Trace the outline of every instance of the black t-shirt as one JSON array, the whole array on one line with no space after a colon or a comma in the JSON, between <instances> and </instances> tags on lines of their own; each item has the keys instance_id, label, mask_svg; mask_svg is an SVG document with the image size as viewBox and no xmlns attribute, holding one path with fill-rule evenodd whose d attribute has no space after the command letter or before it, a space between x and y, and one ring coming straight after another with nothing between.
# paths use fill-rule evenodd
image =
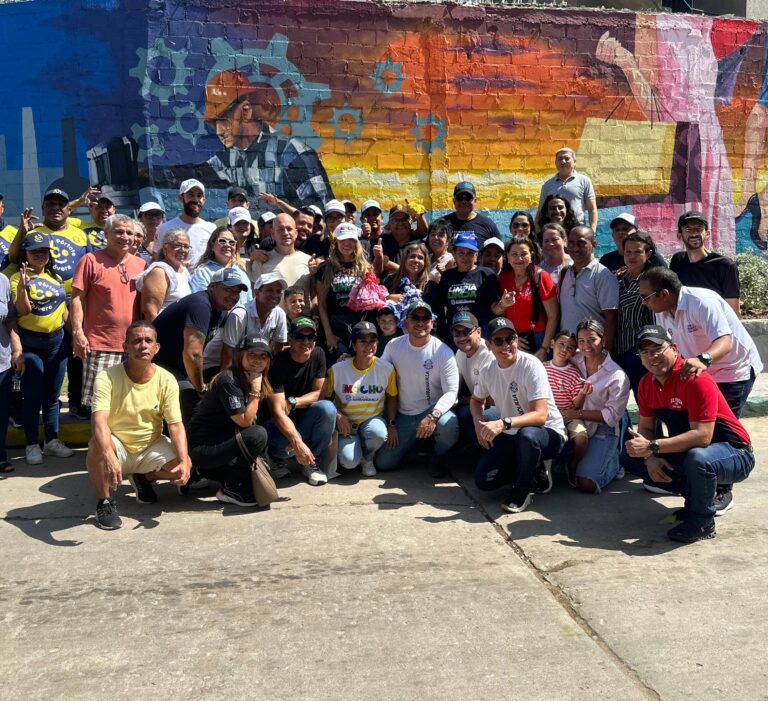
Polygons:
<instances>
[{"instance_id":1,"label":"black t-shirt","mask_svg":"<svg viewBox=\"0 0 768 701\"><path fill-rule=\"evenodd\" d=\"M354 267L354 263L342 263L342 268L336 271L333 276L330 287L327 292L326 303L327 314L330 318L340 314L344 315L357 314L346 307L350 291L360 280L352 271ZM332 265L328 260L318 268L316 275L317 282L323 283L328 266Z\"/></svg>"},{"instance_id":2,"label":"black t-shirt","mask_svg":"<svg viewBox=\"0 0 768 701\"><path fill-rule=\"evenodd\" d=\"M214 445L225 441L234 436L238 427L230 417L245 412L248 401L247 390L243 390L233 372L228 370L218 374L209 390L202 398L196 409L187 432L190 448L200 445Z\"/></svg>"},{"instance_id":3,"label":"black t-shirt","mask_svg":"<svg viewBox=\"0 0 768 701\"><path fill-rule=\"evenodd\" d=\"M466 221L461 219L457 216L456 212L452 212L444 217L451 225L455 232L462 231L469 231L475 234L477 241L479 250L482 250L483 243L489 238L495 237L503 240L503 239L496 225L491 219L484 215L477 213L474 218Z\"/></svg>"},{"instance_id":4,"label":"black t-shirt","mask_svg":"<svg viewBox=\"0 0 768 701\"><path fill-rule=\"evenodd\" d=\"M329 253L330 245L330 238L326 236L321 237L312 235L308 237L301 248L303 252L310 256L314 255L320 258L327 258Z\"/></svg>"},{"instance_id":5,"label":"black t-shirt","mask_svg":"<svg viewBox=\"0 0 768 701\"><path fill-rule=\"evenodd\" d=\"M157 338L160 348L155 360L158 364L181 373L186 373L183 361L184 327L193 327L205 335L205 344L209 341L226 314L213 309L208 292L204 290L189 295L172 304L160 313L153 323L157 332Z\"/></svg>"},{"instance_id":6,"label":"black t-shirt","mask_svg":"<svg viewBox=\"0 0 768 701\"><path fill-rule=\"evenodd\" d=\"M438 316L438 327L441 337L449 339L448 324L453 315L460 311L468 311L476 316L480 325L485 326L494 316L490 306L500 300L501 292L497 276L487 267L477 267L463 274L456 268L450 269L443 273L437 288L436 300L438 308L432 308Z\"/></svg>"},{"instance_id":7,"label":"black t-shirt","mask_svg":"<svg viewBox=\"0 0 768 701\"><path fill-rule=\"evenodd\" d=\"M710 251L703 260L693 263L689 260L685 251L673 254L670 263L670 269L676 273L684 286L706 288L716 292L725 299L740 297L740 285L738 269L734 262L729 258L720 254Z\"/></svg>"},{"instance_id":8,"label":"black t-shirt","mask_svg":"<svg viewBox=\"0 0 768 701\"><path fill-rule=\"evenodd\" d=\"M615 272L625 266L624 257L618 250L613 250L603 255L598 261L612 272ZM664 267L668 267L667 263L663 256L659 253L655 253L655 258L652 256L648 261L653 265Z\"/></svg>"},{"instance_id":9,"label":"black t-shirt","mask_svg":"<svg viewBox=\"0 0 768 701\"><path fill-rule=\"evenodd\" d=\"M319 347L315 347L308 361L304 363L297 362L292 359L289 350L284 350L276 356L271 366L269 376L270 382L275 393L284 393L286 399L290 397L299 397L312 391L315 380L326 376L326 365L325 354ZM294 417L303 410L292 411L290 416Z\"/></svg>"},{"instance_id":10,"label":"black t-shirt","mask_svg":"<svg viewBox=\"0 0 768 701\"><path fill-rule=\"evenodd\" d=\"M382 247L383 255L387 257L390 262L400 263L400 254L405 247L412 243L422 241L415 232L412 232L409 239L401 246L391 234L382 234L380 238Z\"/></svg>"}]
</instances>

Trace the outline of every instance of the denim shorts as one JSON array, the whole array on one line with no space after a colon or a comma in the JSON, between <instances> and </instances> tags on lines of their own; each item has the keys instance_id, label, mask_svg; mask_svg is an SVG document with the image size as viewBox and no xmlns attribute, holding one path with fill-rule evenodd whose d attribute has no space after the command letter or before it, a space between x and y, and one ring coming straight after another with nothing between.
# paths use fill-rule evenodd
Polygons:
<instances>
[{"instance_id":1,"label":"denim shorts","mask_svg":"<svg viewBox=\"0 0 768 701\"><path fill-rule=\"evenodd\" d=\"M598 493L613 480L619 470L619 438L616 434L614 428L605 424L600 424L593 436L589 438L586 454L577 466L576 476L592 480L596 484Z\"/></svg>"}]
</instances>

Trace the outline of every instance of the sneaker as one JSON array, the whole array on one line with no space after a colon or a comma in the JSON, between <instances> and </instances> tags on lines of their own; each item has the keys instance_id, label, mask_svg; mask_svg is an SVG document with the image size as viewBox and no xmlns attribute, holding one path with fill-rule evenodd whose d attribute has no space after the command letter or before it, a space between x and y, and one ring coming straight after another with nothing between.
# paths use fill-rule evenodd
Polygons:
<instances>
[{"instance_id":1,"label":"sneaker","mask_svg":"<svg viewBox=\"0 0 768 701\"><path fill-rule=\"evenodd\" d=\"M255 497L252 493L242 493L231 488L222 486L216 493L216 498L221 502L233 504L243 507L255 507L257 504Z\"/></svg>"},{"instance_id":2,"label":"sneaker","mask_svg":"<svg viewBox=\"0 0 768 701\"><path fill-rule=\"evenodd\" d=\"M290 475L291 471L288 465L287 461L267 461L270 467L269 471L273 479L281 479Z\"/></svg>"},{"instance_id":3,"label":"sneaker","mask_svg":"<svg viewBox=\"0 0 768 701\"><path fill-rule=\"evenodd\" d=\"M43 448L44 455L49 455L60 458L66 458L74 455L74 451L57 438L55 438L50 441L45 442Z\"/></svg>"},{"instance_id":4,"label":"sneaker","mask_svg":"<svg viewBox=\"0 0 768 701\"><path fill-rule=\"evenodd\" d=\"M157 497L152 484L143 474L136 473L128 476L128 480L134 490L137 502L141 504L153 504L157 502Z\"/></svg>"},{"instance_id":5,"label":"sneaker","mask_svg":"<svg viewBox=\"0 0 768 701\"><path fill-rule=\"evenodd\" d=\"M691 543L715 538L716 534L714 521L705 526L696 526L687 521L683 521L668 531L667 534L670 539L677 542L686 543Z\"/></svg>"},{"instance_id":6,"label":"sneaker","mask_svg":"<svg viewBox=\"0 0 768 701\"><path fill-rule=\"evenodd\" d=\"M670 496L680 496L674 492L643 482L643 488L647 491L654 494Z\"/></svg>"},{"instance_id":7,"label":"sneaker","mask_svg":"<svg viewBox=\"0 0 768 701\"><path fill-rule=\"evenodd\" d=\"M516 488L512 492L508 498L501 505L502 510L508 513L518 513L523 511L533 502L533 494L526 489Z\"/></svg>"},{"instance_id":8,"label":"sneaker","mask_svg":"<svg viewBox=\"0 0 768 701\"><path fill-rule=\"evenodd\" d=\"M361 471L363 476L368 477L372 477L377 475L377 472L374 463L371 461L366 462L364 460L361 464Z\"/></svg>"},{"instance_id":9,"label":"sneaker","mask_svg":"<svg viewBox=\"0 0 768 701\"><path fill-rule=\"evenodd\" d=\"M624 468L620 466L614 478L614 480L622 480L624 479L626 475L625 470Z\"/></svg>"},{"instance_id":10,"label":"sneaker","mask_svg":"<svg viewBox=\"0 0 768 701\"><path fill-rule=\"evenodd\" d=\"M684 521L688 520L689 516L688 510L684 507L678 509L673 512L673 518L677 521Z\"/></svg>"},{"instance_id":11,"label":"sneaker","mask_svg":"<svg viewBox=\"0 0 768 701\"><path fill-rule=\"evenodd\" d=\"M718 485L714 500L715 510L715 516L718 517L723 515L732 509L734 505L733 502L732 485Z\"/></svg>"},{"instance_id":12,"label":"sneaker","mask_svg":"<svg viewBox=\"0 0 768 701\"><path fill-rule=\"evenodd\" d=\"M119 529L122 525L122 521L118 513L114 499L110 498L98 500L96 510L96 524L99 528L107 530L114 530Z\"/></svg>"},{"instance_id":13,"label":"sneaker","mask_svg":"<svg viewBox=\"0 0 768 701\"><path fill-rule=\"evenodd\" d=\"M551 491L553 485L552 474L552 460L544 460L538 469L534 481L534 492L537 494L545 494Z\"/></svg>"},{"instance_id":14,"label":"sneaker","mask_svg":"<svg viewBox=\"0 0 768 701\"><path fill-rule=\"evenodd\" d=\"M302 466L302 473L307 478L308 482L311 486L318 486L327 483L328 480L326 475L320 468L315 465L310 465L306 466Z\"/></svg>"},{"instance_id":15,"label":"sneaker","mask_svg":"<svg viewBox=\"0 0 768 701\"><path fill-rule=\"evenodd\" d=\"M74 417L76 419L86 421L90 421L91 415L91 408L83 405L76 405L78 406L71 407L69 411L70 416Z\"/></svg>"},{"instance_id":16,"label":"sneaker","mask_svg":"<svg viewBox=\"0 0 768 701\"><path fill-rule=\"evenodd\" d=\"M25 462L29 465L39 465L43 463L43 454L38 444L33 444L31 445L27 445L25 449Z\"/></svg>"},{"instance_id":17,"label":"sneaker","mask_svg":"<svg viewBox=\"0 0 768 701\"><path fill-rule=\"evenodd\" d=\"M428 460L427 469L428 475L433 478L438 478L446 476L448 473L445 466L445 456L431 453Z\"/></svg>"}]
</instances>

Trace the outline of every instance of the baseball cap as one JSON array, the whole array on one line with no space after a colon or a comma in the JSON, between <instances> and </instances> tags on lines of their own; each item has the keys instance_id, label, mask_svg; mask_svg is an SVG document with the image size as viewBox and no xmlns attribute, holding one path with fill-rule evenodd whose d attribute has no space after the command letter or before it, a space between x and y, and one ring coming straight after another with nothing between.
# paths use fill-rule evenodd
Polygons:
<instances>
[{"instance_id":1,"label":"baseball cap","mask_svg":"<svg viewBox=\"0 0 768 701\"><path fill-rule=\"evenodd\" d=\"M274 220L277 216L272 212L266 212L261 214L258 219L258 223L260 226L268 223L269 222Z\"/></svg>"},{"instance_id":2,"label":"baseball cap","mask_svg":"<svg viewBox=\"0 0 768 701\"><path fill-rule=\"evenodd\" d=\"M361 321L353 326L351 332L351 339L356 340L369 335L377 336L377 329L372 323L365 321Z\"/></svg>"},{"instance_id":3,"label":"baseball cap","mask_svg":"<svg viewBox=\"0 0 768 701\"><path fill-rule=\"evenodd\" d=\"M264 286L276 282L280 282L284 291L288 286L286 280L278 274L273 272L263 274L256 279L253 284L254 289L259 289Z\"/></svg>"},{"instance_id":4,"label":"baseball cap","mask_svg":"<svg viewBox=\"0 0 768 701\"><path fill-rule=\"evenodd\" d=\"M231 226L241 221L253 222L251 216L248 210L244 207L235 207L229 210L227 217L230 226Z\"/></svg>"},{"instance_id":5,"label":"baseball cap","mask_svg":"<svg viewBox=\"0 0 768 701\"><path fill-rule=\"evenodd\" d=\"M354 224L347 222L341 222L334 230L334 235L337 241L349 240L352 239L356 240L359 239L360 233L360 229Z\"/></svg>"},{"instance_id":6,"label":"baseball cap","mask_svg":"<svg viewBox=\"0 0 768 701\"><path fill-rule=\"evenodd\" d=\"M389 211L389 216L390 220L395 214L403 213L406 214L410 219L410 213L408 207L405 205L396 205L391 207Z\"/></svg>"},{"instance_id":7,"label":"baseball cap","mask_svg":"<svg viewBox=\"0 0 768 701\"><path fill-rule=\"evenodd\" d=\"M322 217L323 213L321 209L316 205L309 205L308 208L309 209L314 212L316 216L318 216Z\"/></svg>"},{"instance_id":8,"label":"baseball cap","mask_svg":"<svg viewBox=\"0 0 768 701\"><path fill-rule=\"evenodd\" d=\"M58 188L53 188L46 191L44 195L43 200L44 201L55 198L64 200L67 202L71 201L69 195L64 191Z\"/></svg>"},{"instance_id":9,"label":"baseball cap","mask_svg":"<svg viewBox=\"0 0 768 701\"><path fill-rule=\"evenodd\" d=\"M228 190L227 199L230 199L236 196L244 196L247 200L248 195L247 191L243 188L239 187L233 187Z\"/></svg>"},{"instance_id":10,"label":"baseball cap","mask_svg":"<svg viewBox=\"0 0 768 701\"><path fill-rule=\"evenodd\" d=\"M187 179L182 182L179 188L179 195L185 194L194 188L199 188L205 195L205 187L202 182L196 179Z\"/></svg>"},{"instance_id":11,"label":"baseball cap","mask_svg":"<svg viewBox=\"0 0 768 701\"><path fill-rule=\"evenodd\" d=\"M50 249L50 240L47 235L39 232L31 232L26 235L23 241L23 248L28 251L42 249Z\"/></svg>"},{"instance_id":12,"label":"baseball cap","mask_svg":"<svg viewBox=\"0 0 768 701\"><path fill-rule=\"evenodd\" d=\"M339 213L346 216L346 209L343 203L336 199L332 199L325 204L324 210L324 214L327 215L331 213Z\"/></svg>"},{"instance_id":13,"label":"baseball cap","mask_svg":"<svg viewBox=\"0 0 768 701\"><path fill-rule=\"evenodd\" d=\"M497 247L504 251L504 244L499 238L495 237L491 237L486 240L483 245L483 251L487 248L492 245Z\"/></svg>"},{"instance_id":14,"label":"baseball cap","mask_svg":"<svg viewBox=\"0 0 768 701\"><path fill-rule=\"evenodd\" d=\"M379 202L373 199L369 199L364 202L361 207L361 213L365 213L369 209L373 208L379 210L381 213L382 209Z\"/></svg>"},{"instance_id":15,"label":"baseball cap","mask_svg":"<svg viewBox=\"0 0 768 701\"><path fill-rule=\"evenodd\" d=\"M246 291L247 287L236 270L232 268L224 268L215 272L211 278L209 284L220 283L228 287L240 287L242 291Z\"/></svg>"},{"instance_id":16,"label":"baseball cap","mask_svg":"<svg viewBox=\"0 0 768 701\"><path fill-rule=\"evenodd\" d=\"M470 231L460 231L455 236L453 243L454 248L462 247L476 252L478 249L476 237L474 233Z\"/></svg>"},{"instance_id":17,"label":"baseball cap","mask_svg":"<svg viewBox=\"0 0 768 701\"><path fill-rule=\"evenodd\" d=\"M624 222L636 228L636 218L632 214L628 213L622 213L611 220L609 227L613 228L616 223L620 222Z\"/></svg>"},{"instance_id":18,"label":"baseball cap","mask_svg":"<svg viewBox=\"0 0 768 701\"><path fill-rule=\"evenodd\" d=\"M692 221L702 221L707 229L709 229L709 222L705 215L701 212L692 210L693 211L688 211L679 217L678 222L678 232L682 229L683 225Z\"/></svg>"},{"instance_id":19,"label":"baseball cap","mask_svg":"<svg viewBox=\"0 0 768 701\"><path fill-rule=\"evenodd\" d=\"M97 203L98 203L105 200L111 204L114 205L115 203L113 199L108 196L103 194L99 194L95 201Z\"/></svg>"},{"instance_id":20,"label":"baseball cap","mask_svg":"<svg viewBox=\"0 0 768 701\"><path fill-rule=\"evenodd\" d=\"M489 322L488 327L488 333L489 339L497 332L506 329L511 330L514 334L518 334L513 324L507 317L496 317Z\"/></svg>"},{"instance_id":21,"label":"baseball cap","mask_svg":"<svg viewBox=\"0 0 768 701\"><path fill-rule=\"evenodd\" d=\"M461 311L454 315L451 321L451 327L460 326L471 329L473 329L479 326L479 322L475 315L469 312Z\"/></svg>"},{"instance_id":22,"label":"baseball cap","mask_svg":"<svg viewBox=\"0 0 768 701\"><path fill-rule=\"evenodd\" d=\"M465 181L460 181L454 188L453 195L455 196L462 192L469 192L473 195L476 195L476 191L475 187L471 182Z\"/></svg>"},{"instance_id":23,"label":"baseball cap","mask_svg":"<svg viewBox=\"0 0 768 701\"><path fill-rule=\"evenodd\" d=\"M381 307L375 311L375 316L377 317L383 314L392 314L396 316L398 315L398 313L394 303L389 301Z\"/></svg>"},{"instance_id":24,"label":"baseball cap","mask_svg":"<svg viewBox=\"0 0 768 701\"><path fill-rule=\"evenodd\" d=\"M240 350L243 352L262 352L272 355L271 349L268 341L260 337L246 337L240 345Z\"/></svg>"},{"instance_id":25,"label":"baseball cap","mask_svg":"<svg viewBox=\"0 0 768 701\"><path fill-rule=\"evenodd\" d=\"M290 335L295 337L301 335L304 331L309 330L315 333L317 332L317 327L315 323L310 317L302 316L292 321L290 327Z\"/></svg>"},{"instance_id":26,"label":"baseball cap","mask_svg":"<svg viewBox=\"0 0 768 701\"><path fill-rule=\"evenodd\" d=\"M647 341L650 341L658 345L662 345L665 343L672 343L673 341L672 337L668 330L659 325L646 325L640 329L637 335L636 348L640 348L643 343Z\"/></svg>"},{"instance_id":27,"label":"baseball cap","mask_svg":"<svg viewBox=\"0 0 768 701\"><path fill-rule=\"evenodd\" d=\"M342 200L341 203L343 204L345 208L345 212L357 212L357 208L356 206L352 201L348 200Z\"/></svg>"},{"instance_id":28,"label":"baseball cap","mask_svg":"<svg viewBox=\"0 0 768 701\"><path fill-rule=\"evenodd\" d=\"M424 301L420 299L411 303L408 308L406 314L407 317L410 317L413 313L419 309L425 309L431 314L433 313L431 308L429 304Z\"/></svg>"},{"instance_id":29,"label":"baseball cap","mask_svg":"<svg viewBox=\"0 0 768 701\"><path fill-rule=\"evenodd\" d=\"M153 201L145 203L141 205L138 211L139 214L148 212L153 211L160 211L165 213L165 211L161 204Z\"/></svg>"}]
</instances>

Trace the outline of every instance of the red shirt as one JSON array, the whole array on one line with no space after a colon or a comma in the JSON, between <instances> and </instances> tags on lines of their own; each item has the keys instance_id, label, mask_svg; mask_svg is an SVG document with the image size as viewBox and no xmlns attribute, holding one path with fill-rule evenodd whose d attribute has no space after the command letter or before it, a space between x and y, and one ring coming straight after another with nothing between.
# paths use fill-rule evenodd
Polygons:
<instances>
[{"instance_id":1,"label":"red shirt","mask_svg":"<svg viewBox=\"0 0 768 701\"><path fill-rule=\"evenodd\" d=\"M139 256L128 255L124 263L119 264L107 254L104 249L93 253L87 253L78 264L73 277L73 287L84 292L84 311L83 330L92 350L116 352L122 352L127 327L139 318L139 297L134 278L146 268L146 264Z\"/></svg>"},{"instance_id":2,"label":"red shirt","mask_svg":"<svg viewBox=\"0 0 768 701\"><path fill-rule=\"evenodd\" d=\"M499 277L500 289L515 292L515 303L505 310L505 316L512 321L518 333L525 333L531 331L537 332L545 330L547 318L546 312L542 306L535 324L533 322L533 300L530 280L526 280L520 288L516 287L514 270L503 270ZM556 297L556 290L551 277L548 272L541 270L538 266L534 266L534 274L538 276L538 288L539 296L542 302Z\"/></svg>"},{"instance_id":3,"label":"red shirt","mask_svg":"<svg viewBox=\"0 0 768 701\"><path fill-rule=\"evenodd\" d=\"M662 385L651 373L647 373L640 381L638 392L638 405L640 415L646 417L656 416L666 424L670 436L680 435L690 430L690 422L715 422L715 428L711 443L724 443L751 445L751 440L749 434L733 413L716 384L708 373L703 373L697 378L681 379L680 374L683 358L679 356L670 375Z\"/></svg>"}]
</instances>

